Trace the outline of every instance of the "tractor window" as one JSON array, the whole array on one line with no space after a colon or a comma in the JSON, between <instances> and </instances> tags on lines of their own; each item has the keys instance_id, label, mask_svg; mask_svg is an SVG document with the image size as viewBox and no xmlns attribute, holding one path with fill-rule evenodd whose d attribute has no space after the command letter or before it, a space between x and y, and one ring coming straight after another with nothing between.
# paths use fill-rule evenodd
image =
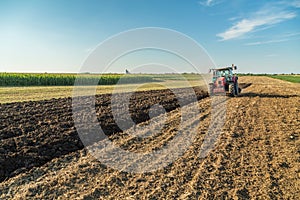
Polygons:
<instances>
[{"instance_id":1,"label":"tractor window","mask_svg":"<svg viewBox=\"0 0 300 200\"><path fill-rule=\"evenodd\" d=\"M219 77L223 76L223 72L221 71L216 71L216 75Z\"/></svg>"},{"instance_id":2,"label":"tractor window","mask_svg":"<svg viewBox=\"0 0 300 200\"><path fill-rule=\"evenodd\" d=\"M219 71L214 71L213 74L214 76L221 77L227 77L232 75L232 71L230 70L221 70Z\"/></svg>"},{"instance_id":3,"label":"tractor window","mask_svg":"<svg viewBox=\"0 0 300 200\"><path fill-rule=\"evenodd\" d=\"M232 71L230 70L225 70L224 73L225 76L232 76Z\"/></svg>"},{"instance_id":4,"label":"tractor window","mask_svg":"<svg viewBox=\"0 0 300 200\"><path fill-rule=\"evenodd\" d=\"M219 76L223 76L224 77L229 75L229 71L227 70L222 70L224 71L219 71Z\"/></svg>"}]
</instances>

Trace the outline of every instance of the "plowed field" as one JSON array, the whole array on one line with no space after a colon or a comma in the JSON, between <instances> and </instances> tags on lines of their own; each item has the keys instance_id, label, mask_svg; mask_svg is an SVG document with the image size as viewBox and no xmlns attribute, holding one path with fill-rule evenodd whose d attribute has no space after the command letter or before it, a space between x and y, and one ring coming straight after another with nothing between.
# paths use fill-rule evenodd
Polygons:
<instances>
[{"instance_id":1,"label":"plowed field","mask_svg":"<svg viewBox=\"0 0 300 200\"><path fill-rule=\"evenodd\" d=\"M0 104L0 199L185 199L300 199L300 193L300 95L299 84L291 83L264 77L242 77L240 80L244 88L240 97L228 98L225 103L226 111L218 113L220 118L225 119L225 123L213 149L205 158L199 157L200 149L212 120L211 107L211 100L206 92L198 88L194 88L197 97L200 113L195 119L191 119L183 125L187 130L192 122L201 122L189 132L195 136L192 144L184 154L164 168L152 172L140 173L133 173L116 170L105 165L93 157L84 147L77 133L72 117L72 111L71 98L19 103ZM170 90L136 92L130 99L130 113L134 123L149 125L149 110L151 106L159 103L164 107L167 113L167 119L162 131L158 134L140 139L128 135L127 132L134 128L129 126L123 132L117 126L111 113L110 95L98 95L96 102L96 111L98 120L106 135L123 149L134 152L148 152L162 147L176 136L181 114L178 100ZM183 88L178 90L186 107L190 106L190 97ZM158 113L154 114L153 119L161 117Z\"/></svg>"}]
</instances>

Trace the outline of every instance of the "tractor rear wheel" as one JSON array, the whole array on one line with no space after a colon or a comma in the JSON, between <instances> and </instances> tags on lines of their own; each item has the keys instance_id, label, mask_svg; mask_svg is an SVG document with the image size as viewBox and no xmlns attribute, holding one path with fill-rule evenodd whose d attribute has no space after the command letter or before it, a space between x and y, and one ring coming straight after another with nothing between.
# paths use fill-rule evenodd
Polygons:
<instances>
[{"instance_id":1,"label":"tractor rear wheel","mask_svg":"<svg viewBox=\"0 0 300 200\"><path fill-rule=\"evenodd\" d=\"M236 96L236 93L234 84L230 84L229 87L229 95L232 97Z\"/></svg>"}]
</instances>

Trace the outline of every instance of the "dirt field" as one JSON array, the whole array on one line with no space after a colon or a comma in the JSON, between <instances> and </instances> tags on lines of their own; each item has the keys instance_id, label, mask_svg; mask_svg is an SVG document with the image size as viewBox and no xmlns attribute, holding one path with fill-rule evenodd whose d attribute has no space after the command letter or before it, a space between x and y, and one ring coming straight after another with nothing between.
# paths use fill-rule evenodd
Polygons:
<instances>
[{"instance_id":1,"label":"dirt field","mask_svg":"<svg viewBox=\"0 0 300 200\"><path fill-rule=\"evenodd\" d=\"M48 100L35 102L0 104L0 136L1 140L0 149L0 199L96 199L231 199L300 199L300 115L300 95L299 84L291 83L264 77L241 77L241 82L252 85L241 84L245 88L239 98L229 98L226 102L227 107L225 124L214 149L204 158L199 157L200 148L211 121L210 105L211 101L207 93L195 87L199 107L201 111L197 119L191 119L190 123L196 120L202 121L194 132L195 137L191 147L178 159L164 168L157 171L137 174L119 171L108 167L98 161L85 150L77 134L72 117L71 99ZM149 107L160 102L168 113L166 124L161 133L144 139L133 138L117 127L110 112L109 95L99 95L96 104L98 121L110 139L123 148L133 152L142 151L150 151L163 146L173 138L179 125L180 108L177 100L170 90L159 91L137 92L131 99L130 110L132 118L136 123L147 124L149 119ZM178 89L184 98L185 106L189 106L189 96L185 95L185 89Z\"/></svg>"}]
</instances>

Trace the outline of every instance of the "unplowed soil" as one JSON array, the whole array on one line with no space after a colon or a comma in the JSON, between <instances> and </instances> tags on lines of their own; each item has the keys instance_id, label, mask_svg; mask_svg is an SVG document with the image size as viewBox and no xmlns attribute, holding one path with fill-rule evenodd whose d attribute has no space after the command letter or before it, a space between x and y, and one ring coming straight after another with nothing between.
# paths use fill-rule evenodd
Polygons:
<instances>
[{"instance_id":1,"label":"unplowed soil","mask_svg":"<svg viewBox=\"0 0 300 200\"><path fill-rule=\"evenodd\" d=\"M199 156L202 144L212 120L211 107L211 100L206 92L194 87L198 102L199 114L196 118L183 123L183 127L189 128L191 123L200 121L199 125L189 133L195 136L192 144L184 154L164 168L152 172L140 173L133 173L116 170L105 165L96 159L84 148L76 131L72 117L71 99L57 99L35 102L0 104L0 165L0 199L126 199L282 199L300 199L300 142L299 138L300 132L300 95L299 84L290 83L265 77L241 77L242 87L245 87L239 97L229 98L225 101L226 111L218 113L221 120L225 118L225 123L214 147L205 158ZM110 110L110 95L103 95L97 96L96 107L97 118L106 135L116 144L128 151L137 152L148 152L162 147L175 137L180 122L181 110L177 99L170 90L161 90L135 93L130 102L130 113L133 121L141 125L149 124L149 110L152 105L160 103L167 111L167 119L162 131L154 136L138 139L126 133L135 127L129 127L125 130L121 131L116 124ZM190 106L190 96L185 94L185 89L179 89L185 106ZM160 117L159 112L153 119Z\"/></svg>"}]
</instances>

